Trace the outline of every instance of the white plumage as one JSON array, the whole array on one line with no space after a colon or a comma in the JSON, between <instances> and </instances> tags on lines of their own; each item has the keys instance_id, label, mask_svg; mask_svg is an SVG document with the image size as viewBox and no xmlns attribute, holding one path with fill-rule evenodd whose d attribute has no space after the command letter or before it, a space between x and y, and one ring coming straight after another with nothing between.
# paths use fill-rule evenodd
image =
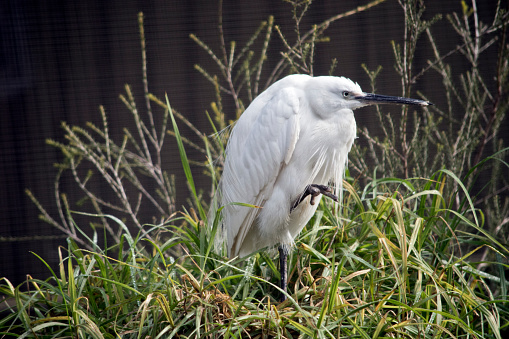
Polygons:
<instances>
[{"instance_id":1,"label":"white plumage","mask_svg":"<svg viewBox=\"0 0 509 339\"><path fill-rule=\"evenodd\" d=\"M229 257L239 256L243 257L261 248L278 244L290 244L312 216L318 204L311 205L308 197L291 212L292 205L303 193L307 185L335 183L337 193L340 188L348 153L356 136L356 126L352 109L361 106L360 102L343 100L343 92L362 94L360 87L348 79L336 77L312 77L305 75L291 75L275 83L255 99L235 124L227 146L225 166L220 184L221 202L223 208L223 222L227 231ZM239 202L260 206L255 208L228 204Z\"/></svg>"}]
</instances>

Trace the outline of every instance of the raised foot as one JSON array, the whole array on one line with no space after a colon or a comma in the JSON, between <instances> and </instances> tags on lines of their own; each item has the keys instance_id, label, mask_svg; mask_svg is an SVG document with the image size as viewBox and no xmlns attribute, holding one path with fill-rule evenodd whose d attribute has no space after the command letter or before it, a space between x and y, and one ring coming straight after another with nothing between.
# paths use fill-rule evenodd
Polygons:
<instances>
[{"instance_id":1,"label":"raised foot","mask_svg":"<svg viewBox=\"0 0 509 339\"><path fill-rule=\"evenodd\" d=\"M332 193L332 189L329 186L316 184L312 184L307 186L302 195L296 201L292 206L291 211L297 207L307 196L311 195L310 204L313 205L316 203L316 197L322 194L328 197L337 202L339 201L338 197Z\"/></svg>"}]
</instances>

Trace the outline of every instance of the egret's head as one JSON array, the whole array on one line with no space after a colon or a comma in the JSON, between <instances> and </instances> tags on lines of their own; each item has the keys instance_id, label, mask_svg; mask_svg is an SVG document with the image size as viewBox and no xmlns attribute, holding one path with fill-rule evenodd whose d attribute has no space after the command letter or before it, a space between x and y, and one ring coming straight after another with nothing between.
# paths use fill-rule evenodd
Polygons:
<instances>
[{"instance_id":1,"label":"egret's head","mask_svg":"<svg viewBox=\"0 0 509 339\"><path fill-rule=\"evenodd\" d=\"M323 77L313 77L308 83L306 90L307 96L312 109L318 114L322 116L333 114L339 110L344 109L354 110L355 109L367 105L355 98L364 94L358 84L345 77L321 76Z\"/></svg>"},{"instance_id":2,"label":"egret's head","mask_svg":"<svg viewBox=\"0 0 509 339\"><path fill-rule=\"evenodd\" d=\"M329 116L342 109L354 110L364 106L376 104L404 104L424 106L432 105L430 102L416 99L381 95L363 92L358 84L345 77L322 76L313 78L308 82L306 90L307 96L311 107L316 114L325 117Z\"/></svg>"}]
</instances>

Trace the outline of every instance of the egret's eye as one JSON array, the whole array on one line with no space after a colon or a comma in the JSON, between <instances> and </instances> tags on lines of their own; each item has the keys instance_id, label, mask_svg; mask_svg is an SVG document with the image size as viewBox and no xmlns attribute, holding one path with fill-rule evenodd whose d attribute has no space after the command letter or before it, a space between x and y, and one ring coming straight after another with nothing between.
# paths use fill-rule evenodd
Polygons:
<instances>
[{"instance_id":1,"label":"egret's eye","mask_svg":"<svg viewBox=\"0 0 509 339\"><path fill-rule=\"evenodd\" d=\"M349 98L350 96L350 92L346 91L345 90L342 94L344 98Z\"/></svg>"}]
</instances>

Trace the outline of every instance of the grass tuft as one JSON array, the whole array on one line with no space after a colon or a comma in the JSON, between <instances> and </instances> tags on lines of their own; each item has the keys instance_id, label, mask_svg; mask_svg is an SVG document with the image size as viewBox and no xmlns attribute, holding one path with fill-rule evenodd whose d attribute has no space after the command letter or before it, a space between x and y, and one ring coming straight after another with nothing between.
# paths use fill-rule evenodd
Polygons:
<instances>
[{"instance_id":1,"label":"grass tuft","mask_svg":"<svg viewBox=\"0 0 509 339\"><path fill-rule=\"evenodd\" d=\"M506 257L509 250L489 235L481 233L468 203L462 211L445 208L445 201L439 190L410 191L405 188L415 186L424 179L408 179L401 182L402 191L388 190L382 179L368 191L356 191L352 182L346 182L344 214L334 214L333 206L322 202L318 212L297 240L289 259L290 267L288 300L282 303L276 302L279 295L277 268L270 253L258 252L241 262L223 257L211 250L210 230L204 221L187 211L163 224L150 227L150 231L132 237L125 226L117 257L108 256L108 250L84 250L70 239L66 249L60 248L61 266L46 281L28 278L25 285L14 287L5 277L0 285L0 292L7 297L3 302L12 304L1 323L2 332L29 337L147 337L160 338L175 335L190 337L211 337L275 336L291 338L301 335L312 337L349 337L372 338L393 336L414 337L488 337L501 338L500 329L508 320L505 276L495 275L508 267L499 262L489 263L502 269L490 274L478 269L472 258L483 248L499 257ZM467 239L475 239L477 248L459 257L458 244ZM172 234L169 240L158 242L157 232ZM182 255L170 255L178 249ZM120 223L115 217L105 216Z\"/></svg>"}]
</instances>

